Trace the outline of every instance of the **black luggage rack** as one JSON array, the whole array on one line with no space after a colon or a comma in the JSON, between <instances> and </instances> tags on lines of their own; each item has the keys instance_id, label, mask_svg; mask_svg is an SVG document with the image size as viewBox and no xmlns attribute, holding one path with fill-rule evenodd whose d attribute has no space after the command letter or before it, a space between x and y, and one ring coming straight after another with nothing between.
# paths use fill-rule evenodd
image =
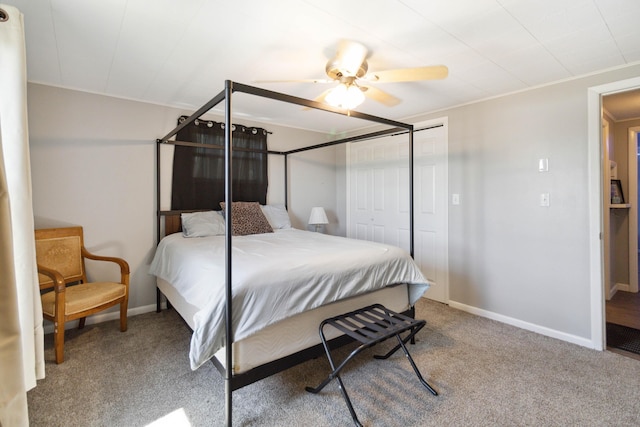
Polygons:
<instances>
[{"instance_id":1,"label":"black luggage rack","mask_svg":"<svg viewBox=\"0 0 640 427\"><path fill-rule=\"evenodd\" d=\"M399 349L402 348L414 371L422 384L434 395L438 394L424 379L408 351L405 344L414 337L416 333L426 325L426 321L416 319L394 312L379 304L370 306L324 320L320 323L319 330L320 336L332 371L324 381L316 387L306 387L307 391L315 394L319 392L333 379L337 379L339 387L354 421L357 426L361 426L339 374L348 362L363 350L395 336L399 343L385 355L374 355L375 359L387 359ZM349 354L336 369L324 332L325 325L331 325L362 344ZM410 332L403 338L399 335L406 331Z\"/></svg>"}]
</instances>

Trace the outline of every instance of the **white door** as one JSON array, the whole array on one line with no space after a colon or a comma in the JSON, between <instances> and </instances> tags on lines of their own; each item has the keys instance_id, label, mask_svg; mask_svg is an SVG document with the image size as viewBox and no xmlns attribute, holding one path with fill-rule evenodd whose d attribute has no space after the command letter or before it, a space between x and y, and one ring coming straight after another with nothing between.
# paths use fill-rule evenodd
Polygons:
<instances>
[{"instance_id":1,"label":"white door","mask_svg":"<svg viewBox=\"0 0 640 427\"><path fill-rule=\"evenodd\" d=\"M350 171L349 175L350 189L349 217L347 232L349 237L394 245L409 250L409 241L408 144L408 136L403 135L353 143L350 147Z\"/></svg>"},{"instance_id":2,"label":"white door","mask_svg":"<svg viewBox=\"0 0 640 427\"><path fill-rule=\"evenodd\" d=\"M396 245L409 251L409 193L408 138L406 134L350 144L348 148L349 169L348 178L349 205L347 233L349 237ZM448 197L447 170L447 121L440 120L435 128L433 122L416 124L414 134L414 258L431 285L426 297L443 302L448 302L448 242L447 201Z\"/></svg>"},{"instance_id":3,"label":"white door","mask_svg":"<svg viewBox=\"0 0 640 427\"><path fill-rule=\"evenodd\" d=\"M440 302L448 302L448 173L447 126L442 126L414 132L414 219L414 258L431 285L425 296ZM417 124L413 129L419 129L427 124Z\"/></svg>"}]
</instances>

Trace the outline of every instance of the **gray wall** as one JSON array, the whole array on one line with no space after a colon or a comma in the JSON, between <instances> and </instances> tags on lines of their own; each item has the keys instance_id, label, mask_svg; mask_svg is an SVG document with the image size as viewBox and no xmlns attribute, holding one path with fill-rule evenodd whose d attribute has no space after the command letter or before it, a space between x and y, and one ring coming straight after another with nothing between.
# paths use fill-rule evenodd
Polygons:
<instances>
[{"instance_id":1,"label":"gray wall","mask_svg":"<svg viewBox=\"0 0 640 427\"><path fill-rule=\"evenodd\" d=\"M413 118L412 122L447 116L449 125L449 193L460 193L461 204L449 206L450 299L458 303L586 339L591 337L590 321L589 240L587 101L588 87L640 76L640 65L629 67ZM537 172L538 158L549 158L549 172ZM539 207L539 195L544 192L550 193L550 208Z\"/></svg>"}]
</instances>

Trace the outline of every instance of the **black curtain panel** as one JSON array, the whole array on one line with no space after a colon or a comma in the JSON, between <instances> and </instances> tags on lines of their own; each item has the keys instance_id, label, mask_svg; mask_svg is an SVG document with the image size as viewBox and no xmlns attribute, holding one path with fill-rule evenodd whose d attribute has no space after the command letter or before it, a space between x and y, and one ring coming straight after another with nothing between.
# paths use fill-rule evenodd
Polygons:
<instances>
[{"instance_id":1,"label":"black curtain panel","mask_svg":"<svg viewBox=\"0 0 640 427\"><path fill-rule=\"evenodd\" d=\"M220 210L219 202L224 200L224 123L202 120L196 120L177 133L176 140L208 145L205 147L175 146L172 183L172 210L202 209ZM261 128L233 125L232 137L233 185L233 201L255 201L265 205L268 184L267 167L267 131ZM182 121L187 117L183 116L178 121Z\"/></svg>"}]
</instances>

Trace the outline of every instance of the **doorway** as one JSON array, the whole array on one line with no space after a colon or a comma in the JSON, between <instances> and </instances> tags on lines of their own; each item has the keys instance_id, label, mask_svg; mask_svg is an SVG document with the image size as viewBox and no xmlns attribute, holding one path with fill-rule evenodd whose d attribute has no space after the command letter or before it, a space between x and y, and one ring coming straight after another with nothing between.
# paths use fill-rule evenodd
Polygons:
<instances>
[{"instance_id":1,"label":"doorway","mask_svg":"<svg viewBox=\"0 0 640 427\"><path fill-rule=\"evenodd\" d=\"M604 206L603 195L603 172L602 155L603 149L601 136L602 118L602 96L632 90L640 89L640 77L636 77L589 88L587 93L588 109L588 179L589 201L589 274L591 309L591 344L594 349L602 350L606 347L605 320L605 305L603 273L604 256L603 243L603 210Z\"/></svg>"},{"instance_id":2,"label":"doorway","mask_svg":"<svg viewBox=\"0 0 640 427\"><path fill-rule=\"evenodd\" d=\"M602 162L597 168L600 173L601 195L599 217L602 222L601 246L599 251L603 273L599 281L592 280L592 325L594 348L628 347L624 340L638 341L635 337L628 337L629 333L640 335L640 319L640 296L638 292L638 272L639 268L638 245L639 241L638 230L638 132L640 128L640 86L637 78L589 89L589 131L590 149L594 150L595 114L600 132L598 152L602 155ZM621 200L614 186L621 189L625 199ZM590 156L590 167L596 169L596 160ZM592 190L597 177L590 176L590 186ZM640 346L631 346L630 351L640 353ZM593 220L594 208L590 213ZM590 150L590 155L596 154Z\"/></svg>"},{"instance_id":3,"label":"doorway","mask_svg":"<svg viewBox=\"0 0 640 427\"><path fill-rule=\"evenodd\" d=\"M603 135L612 135L613 151L628 155L622 165L627 167L619 177L613 170L611 178L621 178L621 182L626 183L627 193L623 209L610 209L611 231L611 253L622 252L622 257L611 257L610 268L608 274L605 262L605 297L606 349L640 360L640 345L634 344L640 341L640 293L638 293L638 275L640 260L638 249L639 236L638 231L638 173L640 146L639 134L640 130L640 111L619 109L612 114L607 111L617 108L611 102L620 104L624 99L632 99L636 105L640 105L640 89L603 97L603 109L609 123L608 129L603 126ZM606 147L607 138L603 138L603 146ZM624 231L615 235L616 230ZM628 247L628 254L623 252ZM608 212L605 208L604 218ZM610 279L608 286L606 279Z\"/></svg>"}]
</instances>

